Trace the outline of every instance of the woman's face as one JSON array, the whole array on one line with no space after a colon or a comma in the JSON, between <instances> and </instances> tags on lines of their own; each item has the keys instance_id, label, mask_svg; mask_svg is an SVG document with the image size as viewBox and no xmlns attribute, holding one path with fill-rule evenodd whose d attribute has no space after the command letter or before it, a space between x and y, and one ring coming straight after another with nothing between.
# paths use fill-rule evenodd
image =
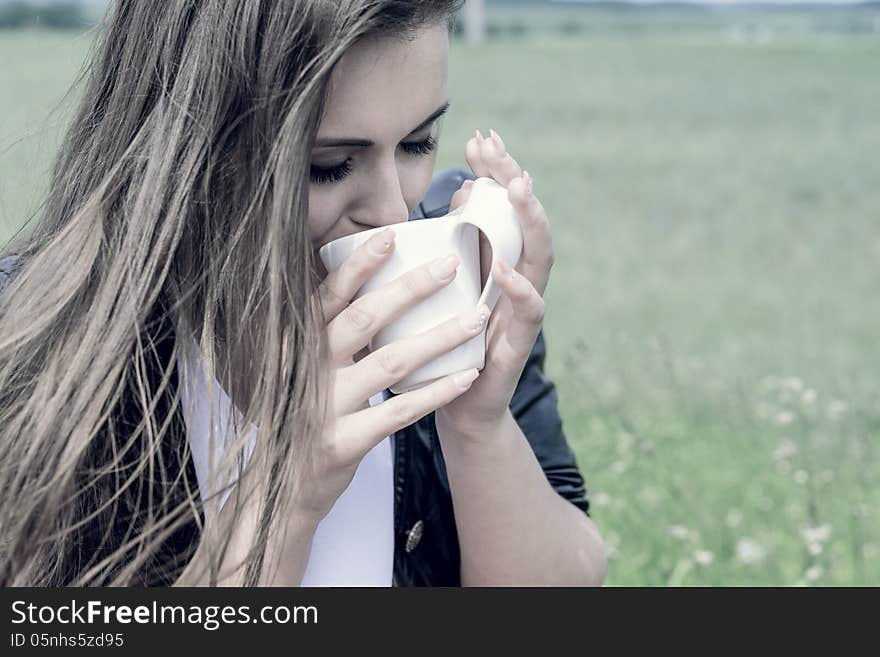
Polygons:
<instances>
[{"instance_id":1,"label":"woman's face","mask_svg":"<svg viewBox=\"0 0 880 657\"><path fill-rule=\"evenodd\" d=\"M332 240L363 230L404 221L424 196L432 178L441 123L440 116L447 106L448 34L444 23L419 30L412 41L385 37L361 40L343 56L331 76L329 94L311 158L311 178L309 198L309 234L315 249Z\"/></svg>"}]
</instances>

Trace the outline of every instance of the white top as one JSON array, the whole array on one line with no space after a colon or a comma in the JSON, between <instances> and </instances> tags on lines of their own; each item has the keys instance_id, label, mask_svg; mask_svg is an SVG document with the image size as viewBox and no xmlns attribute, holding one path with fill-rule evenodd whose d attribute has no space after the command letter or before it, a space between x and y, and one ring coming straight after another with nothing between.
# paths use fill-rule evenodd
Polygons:
<instances>
[{"instance_id":1,"label":"white top","mask_svg":"<svg viewBox=\"0 0 880 657\"><path fill-rule=\"evenodd\" d=\"M301 586L392 586L394 538L393 525L393 436L387 436L362 459L350 484L318 525ZM232 402L215 378L209 384L197 343L191 339L184 355L178 354L178 370L181 383L181 401L198 482L202 498L207 497L212 464L219 461L228 431L233 430L228 418ZM212 394L215 402L215 447L213 457L210 451L210 400ZM246 453L248 459L253 450L256 427L249 425L249 437ZM387 400L386 390L369 399L370 407ZM184 381L183 369L194 374L193 380ZM228 497L228 490L221 499L221 507ZM239 421L242 415L233 408ZM186 357L186 369L181 359Z\"/></svg>"}]
</instances>

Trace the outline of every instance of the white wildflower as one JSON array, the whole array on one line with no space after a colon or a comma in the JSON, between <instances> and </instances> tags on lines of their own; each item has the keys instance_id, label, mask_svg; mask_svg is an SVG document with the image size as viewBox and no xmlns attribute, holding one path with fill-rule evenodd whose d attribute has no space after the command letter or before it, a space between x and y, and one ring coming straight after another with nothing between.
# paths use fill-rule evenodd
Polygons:
<instances>
[{"instance_id":1,"label":"white wildflower","mask_svg":"<svg viewBox=\"0 0 880 657\"><path fill-rule=\"evenodd\" d=\"M818 580L824 573L823 568L817 565L811 567L806 571L804 576L806 580L812 582Z\"/></svg>"},{"instance_id":2,"label":"white wildflower","mask_svg":"<svg viewBox=\"0 0 880 657\"><path fill-rule=\"evenodd\" d=\"M696 563L702 566L707 566L714 562L714 553L708 550L696 550L693 556Z\"/></svg>"},{"instance_id":3,"label":"white wildflower","mask_svg":"<svg viewBox=\"0 0 880 657\"><path fill-rule=\"evenodd\" d=\"M805 542L808 553L813 556L818 556L824 551L824 544L831 537L832 529L830 525L825 524L818 526L812 526L804 527L801 531L801 536Z\"/></svg>"},{"instance_id":4,"label":"white wildflower","mask_svg":"<svg viewBox=\"0 0 880 657\"><path fill-rule=\"evenodd\" d=\"M847 411L849 407L848 403L843 400L832 400L828 406L828 415L833 420L837 419Z\"/></svg>"},{"instance_id":5,"label":"white wildflower","mask_svg":"<svg viewBox=\"0 0 880 657\"><path fill-rule=\"evenodd\" d=\"M603 490L594 494L592 500L593 504L598 507L604 507L609 505L611 501L611 497L606 493Z\"/></svg>"},{"instance_id":6,"label":"white wildflower","mask_svg":"<svg viewBox=\"0 0 880 657\"><path fill-rule=\"evenodd\" d=\"M802 470L798 470L793 474L793 478L796 483L800 485L805 485L809 479L809 475L806 471Z\"/></svg>"},{"instance_id":7,"label":"white wildflower","mask_svg":"<svg viewBox=\"0 0 880 657\"><path fill-rule=\"evenodd\" d=\"M792 440L784 440L773 453L773 459L777 461L789 459L797 454L798 450L797 446Z\"/></svg>"},{"instance_id":8,"label":"white wildflower","mask_svg":"<svg viewBox=\"0 0 880 657\"><path fill-rule=\"evenodd\" d=\"M801 531L801 535L806 543L815 542L824 543L829 539L832 533L832 527L828 523L814 527L810 526L804 527Z\"/></svg>"},{"instance_id":9,"label":"white wildflower","mask_svg":"<svg viewBox=\"0 0 880 657\"><path fill-rule=\"evenodd\" d=\"M793 413L789 411L780 411L775 415L774 420L775 423L780 426L785 426L789 425L793 422L795 417Z\"/></svg>"},{"instance_id":10,"label":"white wildflower","mask_svg":"<svg viewBox=\"0 0 880 657\"><path fill-rule=\"evenodd\" d=\"M628 464L621 460L617 461L610 466L612 473L618 476L623 474L628 468Z\"/></svg>"},{"instance_id":11,"label":"white wildflower","mask_svg":"<svg viewBox=\"0 0 880 657\"><path fill-rule=\"evenodd\" d=\"M691 531L687 526L680 525L669 526L668 531L669 535L676 539L685 541L689 539L691 535Z\"/></svg>"},{"instance_id":12,"label":"white wildflower","mask_svg":"<svg viewBox=\"0 0 880 657\"><path fill-rule=\"evenodd\" d=\"M790 390L794 392L800 392L803 388L803 382L800 378L796 377L788 377L783 380L782 385L783 388Z\"/></svg>"},{"instance_id":13,"label":"white wildflower","mask_svg":"<svg viewBox=\"0 0 880 657\"><path fill-rule=\"evenodd\" d=\"M737 542L736 549L736 555L738 560L743 563L748 565L758 563L764 560L766 556L766 551L764 547L751 538L742 538Z\"/></svg>"},{"instance_id":14,"label":"white wildflower","mask_svg":"<svg viewBox=\"0 0 880 657\"><path fill-rule=\"evenodd\" d=\"M609 531L604 536L604 541L606 552L607 559L616 559L619 553L620 539L620 535L613 531Z\"/></svg>"},{"instance_id":15,"label":"white wildflower","mask_svg":"<svg viewBox=\"0 0 880 657\"><path fill-rule=\"evenodd\" d=\"M807 408L813 406L817 398L817 393L813 388L808 388L802 393L801 398L801 404Z\"/></svg>"}]
</instances>

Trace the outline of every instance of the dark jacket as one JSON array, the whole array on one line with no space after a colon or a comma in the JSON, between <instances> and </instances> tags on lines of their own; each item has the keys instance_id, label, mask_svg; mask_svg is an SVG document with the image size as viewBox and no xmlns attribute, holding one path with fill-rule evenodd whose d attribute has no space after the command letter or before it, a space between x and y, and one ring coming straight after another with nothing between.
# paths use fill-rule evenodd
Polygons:
<instances>
[{"instance_id":1,"label":"dark jacket","mask_svg":"<svg viewBox=\"0 0 880 657\"><path fill-rule=\"evenodd\" d=\"M395 586L460 586L460 554L447 473L432 413L402 431L402 439L395 439L395 547L394 574ZM589 515L583 480L572 451L563 432L554 384L544 375L545 345L542 332L536 340L516 388L510 406L513 415L531 446L551 485L560 495ZM456 169L437 173L425 198L411 215L410 220L442 216L448 213L452 195L465 180L475 178L468 172Z\"/></svg>"},{"instance_id":2,"label":"dark jacket","mask_svg":"<svg viewBox=\"0 0 880 657\"><path fill-rule=\"evenodd\" d=\"M460 555L452 502L445 465L432 413L395 435L394 472L395 481L394 522L395 531L394 586L460 586ZM564 498L588 514L584 484L573 453L566 440L557 408L557 397L554 385L544 374L545 346L543 334L539 334L517 386L510 405L511 411L531 446L552 487ZM463 170L447 170L436 175L425 198L411 215L410 221L445 215L448 211L451 197L464 180L474 176ZM181 565L180 555L190 554L199 533L193 523L173 536L163 551L166 559L177 562L149 579L150 583L171 583ZM188 450L170 445L165 449L186 471L185 481L194 482L194 469ZM157 354L162 364L170 362L173 334L157 342ZM15 265L14 258L0 260L0 288ZM170 386L177 387L177 378L173 375ZM96 527L95 535L107 535Z\"/></svg>"}]
</instances>

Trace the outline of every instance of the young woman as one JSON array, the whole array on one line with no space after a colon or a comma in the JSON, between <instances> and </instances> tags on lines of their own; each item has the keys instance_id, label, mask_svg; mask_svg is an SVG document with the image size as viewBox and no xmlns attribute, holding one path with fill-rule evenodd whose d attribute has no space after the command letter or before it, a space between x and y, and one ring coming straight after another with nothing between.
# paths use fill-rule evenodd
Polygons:
<instances>
[{"instance_id":1,"label":"young woman","mask_svg":"<svg viewBox=\"0 0 880 657\"><path fill-rule=\"evenodd\" d=\"M523 222L525 250L514 272L483 257L504 292L493 312L478 308L419 337L370 353L365 348L375 331L453 280L458 260L446 255L351 304L354 294L395 248L393 230L382 232L328 276L315 251L340 236L422 215L431 186L441 116L447 108L448 31L458 0L289 0L176 0L118 4L98 45L85 93L56 165L42 223L7 252L16 256L0 305L0 577L5 585L182 584L186 585L409 584L598 584L605 575L604 545L588 515L582 480L560 427L553 385L543 376L542 297L553 260L549 224L529 178L494 132L469 139L464 152L474 175L492 177L504 185ZM487 365L394 397L383 392L406 373L486 330ZM467 182L434 213L443 214L469 194Z\"/></svg>"}]
</instances>

